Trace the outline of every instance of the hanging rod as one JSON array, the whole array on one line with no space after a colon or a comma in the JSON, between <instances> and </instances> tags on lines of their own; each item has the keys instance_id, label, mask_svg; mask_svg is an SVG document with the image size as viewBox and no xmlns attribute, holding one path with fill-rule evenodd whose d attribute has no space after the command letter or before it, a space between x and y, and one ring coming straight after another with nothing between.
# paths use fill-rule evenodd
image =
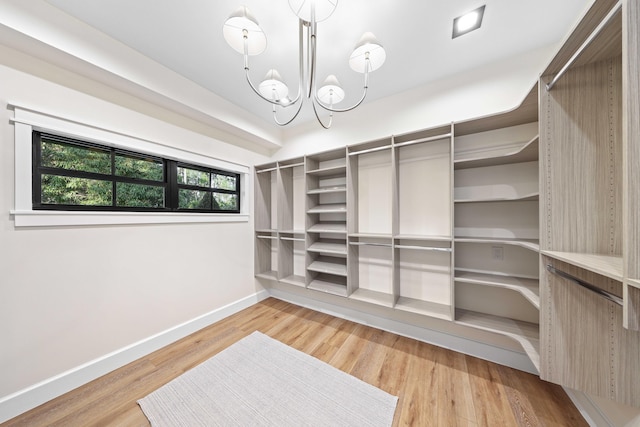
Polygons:
<instances>
[{"instance_id":1,"label":"hanging rod","mask_svg":"<svg viewBox=\"0 0 640 427\"><path fill-rule=\"evenodd\" d=\"M452 252L451 248L441 247L424 246L410 245L395 245L394 247L398 249L407 249L416 250L431 251L448 252Z\"/></svg>"},{"instance_id":2,"label":"hanging rod","mask_svg":"<svg viewBox=\"0 0 640 427\"><path fill-rule=\"evenodd\" d=\"M435 141L442 140L448 138L449 138L453 135L451 133L447 133L445 134L437 135L435 136L418 139L405 142L397 143L394 142L394 147L398 148L401 147L415 144Z\"/></svg>"},{"instance_id":3,"label":"hanging rod","mask_svg":"<svg viewBox=\"0 0 640 427\"><path fill-rule=\"evenodd\" d=\"M616 4L603 20L589 36L585 41L562 68L555 76L550 83L546 84L546 90L550 91L557 82L577 59L580 55L593 41L599 34L617 14L622 9L622 1L618 1Z\"/></svg>"},{"instance_id":4,"label":"hanging rod","mask_svg":"<svg viewBox=\"0 0 640 427\"><path fill-rule=\"evenodd\" d=\"M349 242L350 245L359 246L372 246L387 247L391 247L393 246L389 243L390 244L384 243L383 243L363 242Z\"/></svg>"},{"instance_id":5,"label":"hanging rod","mask_svg":"<svg viewBox=\"0 0 640 427\"><path fill-rule=\"evenodd\" d=\"M563 271L559 270L552 266L553 265L548 264L546 268L550 272L575 283L595 293L611 302L621 306L623 305L623 300L619 297L611 293L593 285L578 278Z\"/></svg>"},{"instance_id":6,"label":"hanging rod","mask_svg":"<svg viewBox=\"0 0 640 427\"><path fill-rule=\"evenodd\" d=\"M379 151L391 149L392 145L391 144L383 146L368 149L364 149L359 151L349 152L348 156L352 156L370 153Z\"/></svg>"}]
</instances>

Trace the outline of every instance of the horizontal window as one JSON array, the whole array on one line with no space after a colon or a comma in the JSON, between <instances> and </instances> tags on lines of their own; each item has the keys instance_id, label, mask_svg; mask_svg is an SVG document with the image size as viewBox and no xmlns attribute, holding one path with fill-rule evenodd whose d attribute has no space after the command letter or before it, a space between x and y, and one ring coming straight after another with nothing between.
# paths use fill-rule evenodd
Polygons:
<instances>
[{"instance_id":1,"label":"horizontal window","mask_svg":"<svg viewBox=\"0 0 640 427\"><path fill-rule=\"evenodd\" d=\"M240 213L240 174L176 161L39 132L33 132L33 210L122 211L151 212Z\"/></svg>"}]
</instances>

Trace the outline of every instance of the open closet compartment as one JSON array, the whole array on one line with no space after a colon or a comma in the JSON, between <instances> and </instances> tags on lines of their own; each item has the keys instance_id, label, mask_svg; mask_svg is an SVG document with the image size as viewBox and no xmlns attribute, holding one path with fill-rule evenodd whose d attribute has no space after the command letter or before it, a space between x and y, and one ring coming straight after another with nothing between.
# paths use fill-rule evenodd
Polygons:
<instances>
[{"instance_id":1,"label":"open closet compartment","mask_svg":"<svg viewBox=\"0 0 640 427\"><path fill-rule=\"evenodd\" d=\"M347 192L346 181L347 171L346 148L305 156L306 172L306 281L310 289L347 297L347 248L346 244L347 230Z\"/></svg>"},{"instance_id":2,"label":"open closet compartment","mask_svg":"<svg viewBox=\"0 0 640 427\"><path fill-rule=\"evenodd\" d=\"M540 307L539 280L539 178L537 84L519 108L506 113L454 124L454 174L453 181L455 268L455 320L459 323L508 336L519 342L535 366L539 368L539 311Z\"/></svg>"},{"instance_id":3,"label":"open closet compartment","mask_svg":"<svg viewBox=\"0 0 640 427\"><path fill-rule=\"evenodd\" d=\"M409 312L447 320L453 320L453 247L452 243L453 229L453 194L452 190L453 170L453 136L451 126L443 126L420 132L395 136L393 140L393 235L393 252L394 270L393 285L397 310Z\"/></svg>"},{"instance_id":4,"label":"open closet compartment","mask_svg":"<svg viewBox=\"0 0 640 427\"><path fill-rule=\"evenodd\" d=\"M306 287L305 266L305 173L304 168L305 164L304 157L301 157L278 162L278 201L277 205L278 219L278 250L280 255L278 259L278 277L282 282L302 287Z\"/></svg>"},{"instance_id":5,"label":"open closet compartment","mask_svg":"<svg viewBox=\"0 0 640 427\"><path fill-rule=\"evenodd\" d=\"M392 180L393 151L391 137L366 143L348 147L348 202L350 207L348 217L349 274L350 298L388 307L393 307L395 300L393 289L393 261L392 238L393 187Z\"/></svg>"},{"instance_id":6,"label":"open closet compartment","mask_svg":"<svg viewBox=\"0 0 640 427\"><path fill-rule=\"evenodd\" d=\"M595 4L540 79L541 221L541 378L556 383L633 406L640 406L640 333L638 329L638 300L636 283L638 272L638 124L640 112L638 108L638 45L639 5L637 1L602 1Z\"/></svg>"},{"instance_id":7,"label":"open closet compartment","mask_svg":"<svg viewBox=\"0 0 640 427\"><path fill-rule=\"evenodd\" d=\"M278 278L278 248L277 217L278 188L277 163L270 163L265 165L255 166L255 173L254 187L255 195L255 255L254 259L256 276L261 278L274 280Z\"/></svg>"}]
</instances>

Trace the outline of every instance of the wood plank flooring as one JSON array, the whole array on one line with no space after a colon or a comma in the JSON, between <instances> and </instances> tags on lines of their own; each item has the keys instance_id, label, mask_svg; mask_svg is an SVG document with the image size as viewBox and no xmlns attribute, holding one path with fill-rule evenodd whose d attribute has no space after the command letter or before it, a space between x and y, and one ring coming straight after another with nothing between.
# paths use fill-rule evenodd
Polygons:
<instances>
[{"instance_id":1,"label":"wood plank flooring","mask_svg":"<svg viewBox=\"0 0 640 427\"><path fill-rule=\"evenodd\" d=\"M270 298L45 404L7 422L2 426L149 426L147 419L137 405L136 401L186 371L209 358L252 332L257 330L399 397L393 426L588 426L561 387L540 380L535 376L485 361Z\"/></svg>"}]
</instances>

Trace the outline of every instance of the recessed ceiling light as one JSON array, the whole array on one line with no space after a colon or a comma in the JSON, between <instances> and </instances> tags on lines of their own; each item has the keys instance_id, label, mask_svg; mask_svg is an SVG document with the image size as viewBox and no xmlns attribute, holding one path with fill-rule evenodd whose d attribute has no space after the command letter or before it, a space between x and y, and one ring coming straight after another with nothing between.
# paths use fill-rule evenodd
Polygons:
<instances>
[{"instance_id":1,"label":"recessed ceiling light","mask_svg":"<svg viewBox=\"0 0 640 427\"><path fill-rule=\"evenodd\" d=\"M485 7L486 5L480 7L465 14L455 18L453 22L453 27L452 38L455 38L472 31L478 29L481 25Z\"/></svg>"}]
</instances>

